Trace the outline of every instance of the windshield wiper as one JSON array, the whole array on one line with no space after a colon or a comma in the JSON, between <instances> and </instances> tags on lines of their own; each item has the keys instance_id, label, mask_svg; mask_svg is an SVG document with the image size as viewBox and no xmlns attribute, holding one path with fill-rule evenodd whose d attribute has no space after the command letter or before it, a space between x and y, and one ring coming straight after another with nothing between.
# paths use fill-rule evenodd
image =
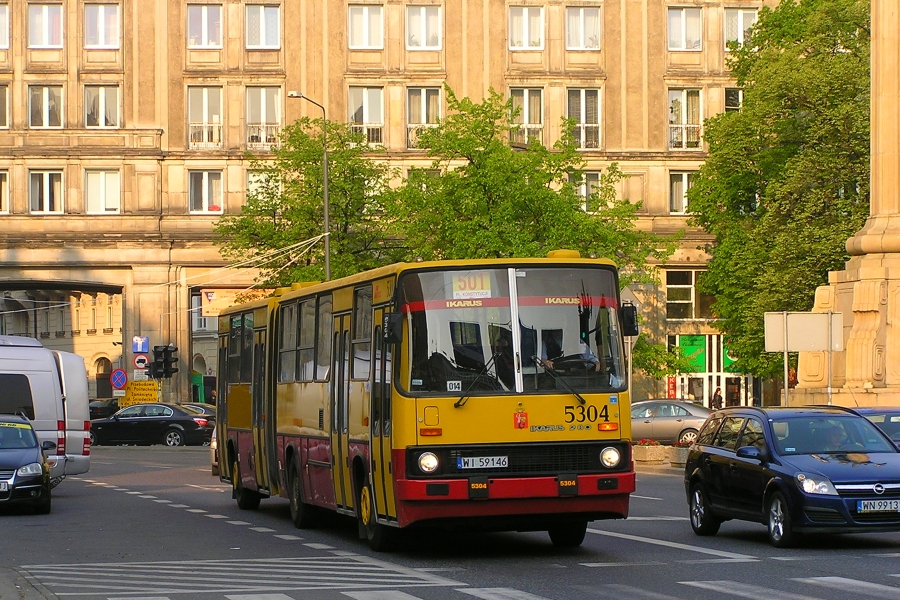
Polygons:
<instances>
[{"instance_id":1,"label":"windshield wiper","mask_svg":"<svg viewBox=\"0 0 900 600\"><path fill-rule=\"evenodd\" d=\"M481 369L475 376L472 381L463 393L463 395L454 403L454 407L458 408L464 405L467 401L469 397L469 393L477 382L478 382L480 377L486 373L488 369L493 363L498 353L494 353Z\"/></svg>"},{"instance_id":2,"label":"windshield wiper","mask_svg":"<svg viewBox=\"0 0 900 600\"><path fill-rule=\"evenodd\" d=\"M537 356L533 354L532 358L536 365L541 367L557 381L563 384L566 389L575 396L582 405L586 404L586 400L568 384L563 377L552 368L545 366Z\"/></svg>"}]
</instances>

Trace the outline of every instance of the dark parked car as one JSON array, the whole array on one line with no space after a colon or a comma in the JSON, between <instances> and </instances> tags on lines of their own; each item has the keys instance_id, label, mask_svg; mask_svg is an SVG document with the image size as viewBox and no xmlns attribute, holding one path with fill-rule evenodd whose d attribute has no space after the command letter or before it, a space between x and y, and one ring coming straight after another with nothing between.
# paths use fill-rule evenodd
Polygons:
<instances>
[{"instance_id":1,"label":"dark parked car","mask_svg":"<svg viewBox=\"0 0 900 600\"><path fill-rule=\"evenodd\" d=\"M118 398L110 398L106 399L99 399L89 403L89 407L90 419L106 418L119 410Z\"/></svg>"},{"instance_id":2,"label":"dark parked car","mask_svg":"<svg viewBox=\"0 0 900 600\"><path fill-rule=\"evenodd\" d=\"M739 519L767 524L769 541L775 546L786 547L795 544L800 533L855 533L881 531L900 531L900 451L882 431L861 415L846 407L732 407L714 412L703 427L687 458L684 480L692 529L699 535L714 535L724 520Z\"/></svg>"},{"instance_id":3,"label":"dark parked car","mask_svg":"<svg viewBox=\"0 0 900 600\"><path fill-rule=\"evenodd\" d=\"M632 436L634 440L651 439L664 443L672 443L676 441L693 442L696 438L699 430L710 414L710 410L701 405L677 399L661 399L636 402L632 404L631 411Z\"/></svg>"},{"instance_id":4,"label":"dark parked car","mask_svg":"<svg viewBox=\"0 0 900 600\"><path fill-rule=\"evenodd\" d=\"M854 410L861 414L872 422L883 431L896 443L900 443L900 407L867 407L865 408L858 408Z\"/></svg>"},{"instance_id":5,"label":"dark parked car","mask_svg":"<svg viewBox=\"0 0 900 600\"><path fill-rule=\"evenodd\" d=\"M198 445L208 443L214 426L213 420L189 407L166 403L147 403L133 405L122 409L110 417L91 421L91 443L96 445L109 444L164 444L168 446L179 446L187 444Z\"/></svg>"},{"instance_id":6,"label":"dark parked car","mask_svg":"<svg viewBox=\"0 0 900 600\"><path fill-rule=\"evenodd\" d=\"M196 403L182 403L181 406L189 407L207 416L213 420L217 419L216 418L216 406L212 404Z\"/></svg>"},{"instance_id":7,"label":"dark parked car","mask_svg":"<svg viewBox=\"0 0 900 600\"><path fill-rule=\"evenodd\" d=\"M30 423L24 418L3 415L0 419L0 505L15 503L24 503L31 504L37 514L49 514L51 510L51 494L50 469L44 451L56 449L56 442L46 441L41 445Z\"/></svg>"}]
</instances>

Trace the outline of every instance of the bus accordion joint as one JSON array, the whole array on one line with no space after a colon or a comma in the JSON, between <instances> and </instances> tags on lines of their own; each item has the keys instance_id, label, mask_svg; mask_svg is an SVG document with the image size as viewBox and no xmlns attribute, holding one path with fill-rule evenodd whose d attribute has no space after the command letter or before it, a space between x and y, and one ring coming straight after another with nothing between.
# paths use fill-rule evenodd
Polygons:
<instances>
[{"instance_id":1,"label":"bus accordion joint","mask_svg":"<svg viewBox=\"0 0 900 600\"><path fill-rule=\"evenodd\" d=\"M617 431L619 427L618 428L618 423L604 422L598 424L598 431Z\"/></svg>"},{"instance_id":2,"label":"bus accordion joint","mask_svg":"<svg viewBox=\"0 0 900 600\"><path fill-rule=\"evenodd\" d=\"M422 436L442 436L442 428L420 428L419 433Z\"/></svg>"}]
</instances>

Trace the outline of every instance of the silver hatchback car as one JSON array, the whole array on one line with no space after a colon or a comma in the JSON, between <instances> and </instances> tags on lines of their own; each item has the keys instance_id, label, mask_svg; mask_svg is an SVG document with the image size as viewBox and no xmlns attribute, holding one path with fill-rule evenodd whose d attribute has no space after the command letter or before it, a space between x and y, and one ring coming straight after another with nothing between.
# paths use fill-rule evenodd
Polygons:
<instances>
[{"instance_id":1,"label":"silver hatchback car","mask_svg":"<svg viewBox=\"0 0 900 600\"><path fill-rule=\"evenodd\" d=\"M672 399L655 399L646 401L634 402L631 409L632 436L634 440L647 439L652 439L662 443L687 442L694 442L701 427L711 411L704 406L687 401Z\"/></svg>"}]
</instances>

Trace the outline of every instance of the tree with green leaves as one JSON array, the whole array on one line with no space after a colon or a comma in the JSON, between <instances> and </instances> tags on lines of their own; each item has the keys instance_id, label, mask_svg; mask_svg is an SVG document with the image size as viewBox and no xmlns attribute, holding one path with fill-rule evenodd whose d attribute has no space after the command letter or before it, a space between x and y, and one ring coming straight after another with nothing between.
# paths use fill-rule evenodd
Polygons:
<instances>
[{"instance_id":1,"label":"tree with green leaves","mask_svg":"<svg viewBox=\"0 0 900 600\"><path fill-rule=\"evenodd\" d=\"M326 127L328 148L331 268L334 279L400 260L400 251L384 216L385 200L391 194L389 183L395 175L391 167L370 158L371 151L364 136L353 131L349 125L303 118L285 128L272 158L251 158L251 171L258 177L247 193L247 200L240 213L224 215L214 227L223 257L246 265L249 261L260 270L259 284L265 288L298 282L324 279L324 246L323 147L322 126ZM306 240L315 240L310 244L299 244Z\"/></svg>"},{"instance_id":2,"label":"tree with green leaves","mask_svg":"<svg viewBox=\"0 0 900 600\"><path fill-rule=\"evenodd\" d=\"M844 242L863 226L869 213L869 179L870 17L868 0L787 0L774 9L764 8L743 47L732 45L728 64L744 92L741 111L726 112L707 120L704 132L710 155L688 193L692 222L714 235L709 269L700 283L702 291L715 296L716 325L725 333L729 348L737 355L736 369L757 375L775 375L783 368L781 356L764 353L764 313L770 311L808 311L812 306L816 287L827 283L827 272L841 269L848 257Z\"/></svg>"}]
</instances>

